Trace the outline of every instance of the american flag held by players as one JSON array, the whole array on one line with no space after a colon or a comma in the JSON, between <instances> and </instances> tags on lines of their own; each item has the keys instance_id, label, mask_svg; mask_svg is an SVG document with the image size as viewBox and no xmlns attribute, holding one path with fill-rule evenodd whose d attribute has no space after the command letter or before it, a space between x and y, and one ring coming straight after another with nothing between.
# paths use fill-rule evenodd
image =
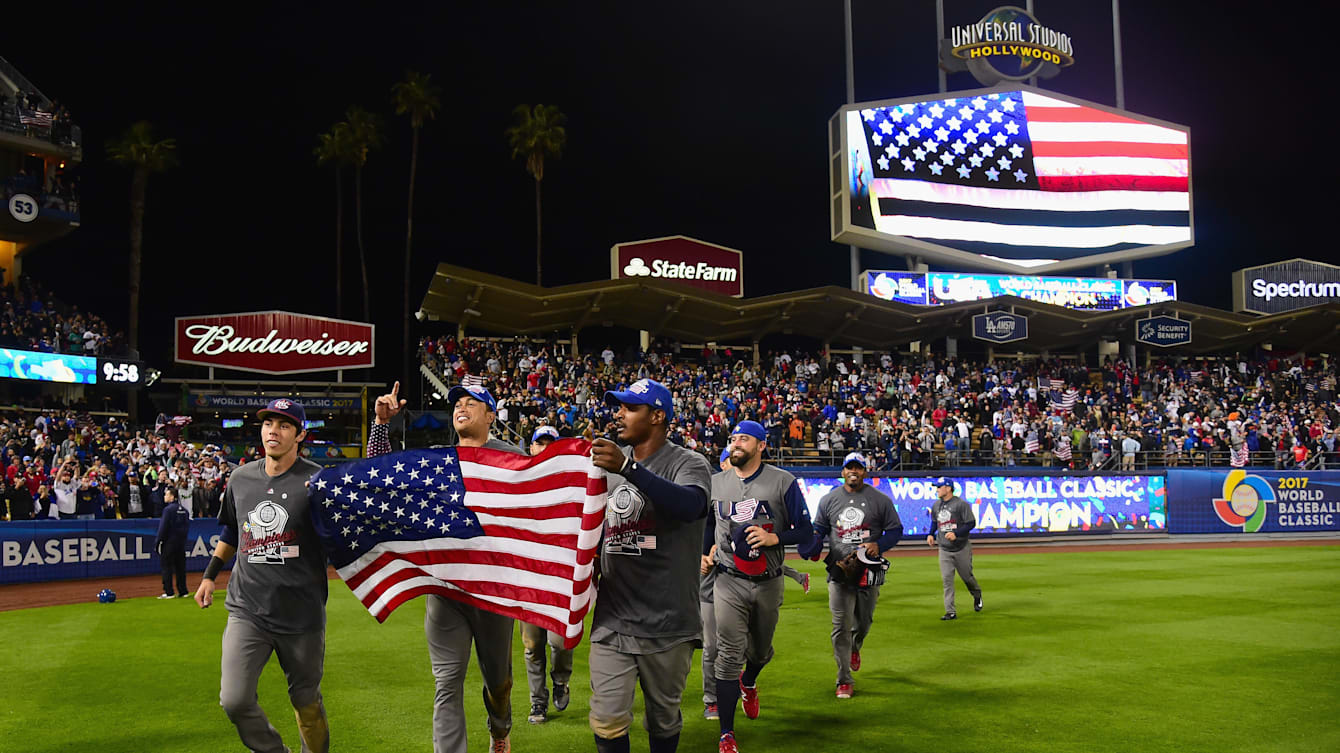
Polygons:
<instances>
[{"instance_id":1,"label":"american flag held by players","mask_svg":"<svg viewBox=\"0 0 1340 753\"><path fill-rule=\"evenodd\" d=\"M569 649L580 642L584 618L593 598L592 566L604 520L607 488L605 474L590 462L590 443L577 438L557 441L534 458L487 448L459 447L404 451L323 469L311 479L313 502L325 530L323 540L337 572L374 617L383 622L400 604L421 595L433 593L519 619L562 635Z\"/></svg>"},{"instance_id":2,"label":"american flag held by players","mask_svg":"<svg viewBox=\"0 0 1340 753\"><path fill-rule=\"evenodd\" d=\"M939 243L963 250L1013 258L1064 258L1079 250L1102 248L1110 250L1190 241L1189 148L1186 132L1025 91L1014 91L861 110L873 173L870 185L876 230Z\"/></svg>"}]
</instances>

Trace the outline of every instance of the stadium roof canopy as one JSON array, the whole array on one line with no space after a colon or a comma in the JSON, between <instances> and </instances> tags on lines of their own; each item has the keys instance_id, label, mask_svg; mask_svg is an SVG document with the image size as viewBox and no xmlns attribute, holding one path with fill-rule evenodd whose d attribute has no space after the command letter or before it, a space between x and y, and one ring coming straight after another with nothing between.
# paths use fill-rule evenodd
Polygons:
<instances>
[{"instance_id":1,"label":"stadium roof canopy","mask_svg":"<svg viewBox=\"0 0 1340 753\"><path fill-rule=\"evenodd\" d=\"M1029 318L1029 339L1001 346L1010 350L1063 352L1088 348L1101 339L1132 342L1135 321L1153 315L1173 315L1192 322L1193 338L1191 345L1156 350L1177 354L1235 352L1268 342L1274 349L1332 353L1340 352L1340 304L1328 304L1265 317L1236 313L1183 302L1170 302L1108 312L1079 311L1015 297L928 307L891 302L832 285L754 298L736 299L675 283L644 278L611 280L545 288L453 265L439 264L420 308L425 318L456 323L461 328L496 335L565 335L593 326L614 326L642 330L692 343L749 344L771 334L796 334L840 346L890 350L914 341L931 342L947 336L971 340L973 315L989 310L1012 310Z\"/></svg>"}]
</instances>

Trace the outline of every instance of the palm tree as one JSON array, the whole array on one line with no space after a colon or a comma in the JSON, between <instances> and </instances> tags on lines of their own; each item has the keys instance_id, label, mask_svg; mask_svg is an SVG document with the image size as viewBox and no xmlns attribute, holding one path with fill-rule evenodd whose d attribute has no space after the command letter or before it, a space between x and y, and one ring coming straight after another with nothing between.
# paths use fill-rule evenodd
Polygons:
<instances>
[{"instance_id":1,"label":"palm tree","mask_svg":"<svg viewBox=\"0 0 1340 753\"><path fill-rule=\"evenodd\" d=\"M343 195L342 182L343 168L349 161L349 137L347 125L339 122L327 132L318 135L318 146L313 150L318 166L329 166L334 167L336 191L335 249L336 282L335 289L336 305L335 310L337 318L342 315L342 283Z\"/></svg>"},{"instance_id":2,"label":"palm tree","mask_svg":"<svg viewBox=\"0 0 1340 753\"><path fill-rule=\"evenodd\" d=\"M129 347L138 354L139 318L143 245L143 225L145 213L148 177L152 173L163 172L177 164L176 140L171 138L156 139L149 121L139 121L130 126L120 139L110 142L107 147L108 154L113 162L130 167L132 171L131 196L130 207L131 213L129 273Z\"/></svg>"},{"instance_id":3,"label":"palm tree","mask_svg":"<svg viewBox=\"0 0 1340 753\"><path fill-rule=\"evenodd\" d=\"M402 373L408 377L411 353L410 347L411 273L414 199L420 131L425 121L433 119L441 105L440 98L440 88L432 84L429 75L407 70L405 80L394 85L392 89L392 98L396 114L409 116L412 135L407 208L407 223L404 268L403 313L403 348L404 368Z\"/></svg>"},{"instance_id":4,"label":"palm tree","mask_svg":"<svg viewBox=\"0 0 1340 753\"><path fill-rule=\"evenodd\" d=\"M348 137L348 159L355 172L355 192L356 234L359 251L363 293L363 321L370 321L370 292L366 254L363 240L362 181L362 174L369 152L381 146L382 138L379 118L363 108L354 105L346 113L346 119L341 125L346 126Z\"/></svg>"},{"instance_id":5,"label":"palm tree","mask_svg":"<svg viewBox=\"0 0 1340 753\"><path fill-rule=\"evenodd\" d=\"M541 285L541 183L543 179L545 158L551 156L557 159L566 141L566 132L563 124L567 117L555 106L538 104L533 107L519 104L513 111L517 124L506 130L513 158L524 158L527 172L535 179L536 201L536 284Z\"/></svg>"}]
</instances>

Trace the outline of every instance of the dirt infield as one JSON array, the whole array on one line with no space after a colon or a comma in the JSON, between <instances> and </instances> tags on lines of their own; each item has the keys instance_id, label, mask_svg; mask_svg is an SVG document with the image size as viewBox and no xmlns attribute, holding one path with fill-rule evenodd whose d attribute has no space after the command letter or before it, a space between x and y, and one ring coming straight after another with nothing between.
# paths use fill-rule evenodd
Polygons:
<instances>
[{"instance_id":1,"label":"dirt infield","mask_svg":"<svg viewBox=\"0 0 1340 753\"><path fill-rule=\"evenodd\" d=\"M120 599L130 598L155 597L161 593L161 577L156 575L83 579L0 586L0 611L95 601L97 592L104 588L111 588ZM1034 544L994 543L989 540L975 541L975 554L979 556L996 554L1090 552L1119 550L1132 551L1175 549L1204 549L1234 547L1320 546L1340 544L1340 538L1309 538L1195 541L1166 539L1144 539L1129 541L1106 540L1102 543L1077 542L1073 539ZM935 553L931 548L901 545L888 556L897 557L929 556ZM199 584L199 573L188 573L187 585L193 589ZM218 588L226 588L229 572L222 572L217 580ZM328 569L328 575L332 580L338 578L333 569Z\"/></svg>"}]
</instances>

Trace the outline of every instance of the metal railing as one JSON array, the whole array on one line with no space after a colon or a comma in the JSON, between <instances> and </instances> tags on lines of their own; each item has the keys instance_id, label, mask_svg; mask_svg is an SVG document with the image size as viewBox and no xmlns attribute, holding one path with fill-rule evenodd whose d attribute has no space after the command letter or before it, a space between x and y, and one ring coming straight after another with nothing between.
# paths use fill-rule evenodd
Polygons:
<instances>
[{"instance_id":1,"label":"metal railing","mask_svg":"<svg viewBox=\"0 0 1340 753\"><path fill-rule=\"evenodd\" d=\"M1136 472L1150 469L1232 467L1231 452L1222 450L1167 451L1163 450L1138 451L1128 458L1120 453L1105 453L1097 457L1090 451L1072 450L1070 461L1062 461L1052 452L1026 453L1012 450L985 455L979 450L946 451L941 445L928 452L912 453L904 451L888 462L870 469L885 471L895 470L918 471L961 468L987 468L1018 467L1024 469L1057 469L1121 471ZM849 452L861 451L875 464L871 448L851 448L839 450L784 446L769 448L770 459L779 465L794 466L837 467ZM1289 456L1269 449L1249 453L1245 467L1284 469L1296 469L1299 465ZM1306 469L1340 468L1340 451L1315 454L1305 465Z\"/></svg>"}]
</instances>

